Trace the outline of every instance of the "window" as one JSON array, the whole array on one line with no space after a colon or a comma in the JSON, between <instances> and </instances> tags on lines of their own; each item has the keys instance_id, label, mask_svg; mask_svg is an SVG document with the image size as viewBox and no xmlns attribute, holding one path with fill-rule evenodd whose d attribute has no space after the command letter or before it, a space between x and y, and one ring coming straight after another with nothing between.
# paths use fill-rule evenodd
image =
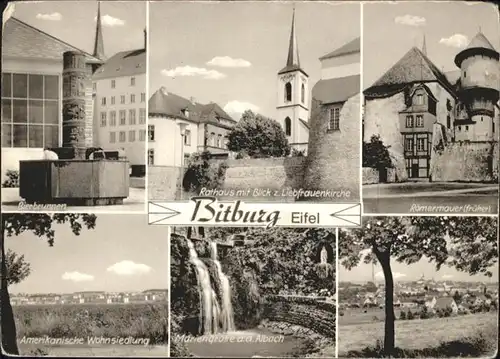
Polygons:
<instances>
[{"instance_id":1,"label":"window","mask_svg":"<svg viewBox=\"0 0 500 359\"><path fill-rule=\"evenodd\" d=\"M116 111L110 111L110 126L116 126Z\"/></svg>"},{"instance_id":2,"label":"window","mask_svg":"<svg viewBox=\"0 0 500 359\"><path fill-rule=\"evenodd\" d=\"M106 105L106 97L102 97L101 101L101 105L104 106Z\"/></svg>"},{"instance_id":3,"label":"window","mask_svg":"<svg viewBox=\"0 0 500 359\"><path fill-rule=\"evenodd\" d=\"M413 116L411 115L407 116L406 117L406 128L413 128Z\"/></svg>"},{"instance_id":4,"label":"window","mask_svg":"<svg viewBox=\"0 0 500 359\"><path fill-rule=\"evenodd\" d=\"M285 120L285 132L286 136L291 136L291 119L288 117L286 117Z\"/></svg>"},{"instance_id":5,"label":"window","mask_svg":"<svg viewBox=\"0 0 500 359\"><path fill-rule=\"evenodd\" d=\"M111 105L115 105L115 96L111 96Z\"/></svg>"},{"instance_id":6,"label":"window","mask_svg":"<svg viewBox=\"0 0 500 359\"><path fill-rule=\"evenodd\" d=\"M135 77L131 77L130 81L130 85L133 86L135 86L135 79L136 81Z\"/></svg>"},{"instance_id":7,"label":"window","mask_svg":"<svg viewBox=\"0 0 500 359\"><path fill-rule=\"evenodd\" d=\"M301 86L301 101L303 105L305 102L305 86L303 83Z\"/></svg>"},{"instance_id":8,"label":"window","mask_svg":"<svg viewBox=\"0 0 500 359\"><path fill-rule=\"evenodd\" d=\"M97 89L97 83L95 82L93 82L93 87L92 85L93 88L94 93Z\"/></svg>"},{"instance_id":9,"label":"window","mask_svg":"<svg viewBox=\"0 0 500 359\"><path fill-rule=\"evenodd\" d=\"M116 132L110 132L110 143L116 143Z\"/></svg>"},{"instance_id":10,"label":"window","mask_svg":"<svg viewBox=\"0 0 500 359\"><path fill-rule=\"evenodd\" d=\"M210 135L210 146L215 147L216 145L216 141L215 134L213 131Z\"/></svg>"},{"instance_id":11,"label":"window","mask_svg":"<svg viewBox=\"0 0 500 359\"><path fill-rule=\"evenodd\" d=\"M116 86L116 81L115 80L111 80L111 87L113 90Z\"/></svg>"},{"instance_id":12,"label":"window","mask_svg":"<svg viewBox=\"0 0 500 359\"><path fill-rule=\"evenodd\" d=\"M413 139L411 138L406 138L405 141L405 150L408 151L413 151Z\"/></svg>"},{"instance_id":13,"label":"window","mask_svg":"<svg viewBox=\"0 0 500 359\"><path fill-rule=\"evenodd\" d=\"M217 136L217 146L218 148L222 148L222 136L223 135L219 134Z\"/></svg>"},{"instance_id":14,"label":"window","mask_svg":"<svg viewBox=\"0 0 500 359\"><path fill-rule=\"evenodd\" d=\"M480 117L481 121L482 123L483 121L483 116Z\"/></svg>"},{"instance_id":15,"label":"window","mask_svg":"<svg viewBox=\"0 0 500 359\"><path fill-rule=\"evenodd\" d=\"M224 136L224 148L227 149L228 149L228 147L229 141L228 136Z\"/></svg>"},{"instance_id":16,"label":"window","mask_svg":"<svg viewBox=\"0 0 500 359\"><path fill-rule=\"evenodd\" d=\"M464 78L465 78L467 74L465 70L464 73Z\"/></svg>"},{"instance_id":17,"label":"window","mask_svg":"<svg viewBox=\"0 0 500 359\"><path fill-rule=\"evenodd\" d=\"M130 103L135 103L135 94L131 94L130 97Z\"/></svg>"},{"instance_id":18,"label":"window","mask_svg":"<svg viewBox=\"0 0 500 359\"><path fill-rule=\"evenodd\" d=\"M120 131L119 134L119 142L125 142L126 140L126 132L124 131Z\"/></svg>"},{"instance_id":19,"label":"window","mask_svg":"<svg viewBox=\"0 0 500 359\"><path fill-rule=\"evenodd\" d=\"M450 115L447 115L447 128L450 129L451 127L451 119Z\"/></svg>"},{"instance_id":20,"label":"window","mask_svg":"<svg viewBox=\"0 0 500 359\"><path fill-rule=\"evenodd\" d=\"M458 131L461 131L461 126L458 126Z\"/></svg>"},{"instance_id":21,"label":"window","mask_svg":"<svg viewBox=\"0 0 500 359\"><path fill-rule=\"evenodd\" d=\"M121 110L119 111L120 121L120 125L126 125L126 110Z\"/></svg>"},{"instance_id":22,"label":"window","mask_svg":"<svg viewBox=\"0 0 500 359\"><path fill-rule=\"evenodd\" d=\"M492 132L495 133L495 123L493 120L492 125Z\"/></svg>"},{"instance_id":23,"label":"window","mask_svg":"<svg viewBox=\"0 0 500 359\"><path fill-rule=\"evenodd\" d=\"M191 131L186 129L185 132L184 139L184 143L186 146L190 146L191 144Z\"/></svg>"},{"instance_id":24,"label":"window","mask_svg":"<svg viewBox=\"0 0 500 359\"><path fill-rule=\"evenodd\" d=\"M146 130L141 129L140 131L139 129L139 141L144 142L146 137Z\"/></svg>"},{"instance_id":25,"label":"window","mask_svg":"<svg viewBox=\"0 0 500 359\"><path fill-rule=\"evenodd\" d=\"M416 95L416 103L414 104L419 105L423 105L424 103L424 95L421 93L420 93Z\"/></svg>"},{"instance_id":26,"label":"window","mask_svg":"<svg viewBox=\"0 0 500 359\"><path fill-rule=\"evenodd\" d=\"M340 130L340 124L339 126L340 116L340 108L336 107L334 108L330 108L329 113L329 115L328 130L335 131Z\"/></svg>"},{"instance_id":27,"label":"window","mask_svg":"<svg viewBox=\"0 0 500 359\"><path fill-rule=\"evenodd\" d=\"M145 93L141 93L141 102L145 102L146 98L146 94Z\"/></svg>"},{"instance_id":28,"label":"window","mask_svg":"<svg viewBox=\"0 0 500 359\"><path fill-rule=\"evenodd\" d=\"M416 115L416 127L424 127L424 122L423 115Z\"/></svg>"},{"instance_id":29,"label":"window","mask_svg":"<svg viewBox=\"0 0 500 359\"><path fill-rule=\"evenodd\" d=\"M146 109L142 108L140 109L139 110L139 124L145 124L146 122Z\"/></svg>"},{"instance_id":30,"label":"window","mask_svg":"<svg viewBox=\"0 0 500 359\"><path fill-rule=\"evenodd\" d=\"M468 131L469 130L469 126L467 124L465 127L465 131Z\"/></svg>"},{"instance_id":31,"label":"window","mask_svg":"<svg viewBox=\"0 0 500 359\"><path fill-rule=\"evenodd\" d=\"M120 98L120 102L121 104L125 104L125 95L121 95Z\"/></svg>"},{"instance_id":32,"label":"window","mask_svg":"<svg viewBox=\"0 0 500 359\"><path fill-rule=\"evenodd\" d=\"M148 149L148 165L154 165L154 149Z\"/></svg>"},{"instance_id":33,"label":"window","mask_svg":"<svg viewBox=\"0 0 500 359\"><path fill-rule=\"evenodd\" d=\"M289 102L292 101L292 86L290 82L289 82L285 84L285 102Z\"/></svg>"},{"instance_id":34,"label":"window","mask_svg":"<svg viewBox=\"0 0 500 359\"><path fill-rule=\"evenodd\" d=\"M148 140L150 141L154 141L155 139L155 129L154 125L148 125Z\"/></svg>"},{"instance_id":35,"label":"window","mask_svg":"<svg viewBox=\"0 0 500 359\"><path fill-rule=\"evenodd\" d=\"M1 98L1 123L2 147L32 148L59 147L59 124L61 119L60 84L59 76L55 75L21 74L11 73L2 73Z\"/></svg>"},{"instance_id":36,"label":"window","mask_svg":"<svg viewBox=\"0 0 500 359\"><path fill-rule=\"evenodd\" d=\"M136 131L134 130L130 130L129 133L129 142L135 142L135 135Z\"/></svg>"},{"instance_id":37,"label":"window","mask_svg":"<svg viewBox=\"0 0 500 359\"><path fill-rule=\"evenodd\" d=\"M106 127L107 113L105 112L101 112L101 124L100 122L101 127Z\"/></svg>"},{"instance_id":38,"label":"window","mask_svg":"<svg viewBox=\"0 0 500 359\"><path fill-rule=\"evenodd\" d=\"M135 125L136 123L136 109L130 109L129 112L129 125Z\"/></svg>"},{"instance_id":39,"label":"window","mask_svg":"<svg viewBox=\"0 0 500 359\"><path fill-rule=\"evenodd\" d=\"M417 151L425 151L425 147L426 147L425 145L426 141L425 143L425 138L418 138L417 141Z\"/></svg>"}]
</instances>

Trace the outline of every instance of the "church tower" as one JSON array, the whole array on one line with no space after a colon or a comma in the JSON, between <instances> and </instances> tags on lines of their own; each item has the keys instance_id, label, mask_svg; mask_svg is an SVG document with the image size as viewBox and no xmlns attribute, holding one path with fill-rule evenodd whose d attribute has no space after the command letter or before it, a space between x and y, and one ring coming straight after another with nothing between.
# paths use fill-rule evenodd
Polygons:
<instances>
[{"instance_id":1,"label":"church tower","mask_svg":"<svg viewBox=\"0 0 500 359\"><path fill-rule=\"evenodd\" d=\"M278 119L292 148L302 151L306 151L308 142L309 95L308 76L306 72L300 67L299 52L296 33L295 16L295 8L293 12L286 66L278 72L278 87L277 91L278 95L277 103Z\"/></svg>"},{"instance_id":2,"label":"church tower","mask_svg":"<svg viewBox=\"0 0 500 359\"><path fill-rule=\"evenodd\" d=\"M461 85L459 92L461 102L465 104L469 118L460 121L456 120L454 125L458 126L462 133L461 139L473 141L498 141L498 125L495 118L495 106L499 99L500 75L499 58L499 54L480 30L467 47L456 55L455 60L455 64L461 69L461 75L460 79Z\"/></svg>"},{"instance_id":3,"label":"church tower","mask_svg":"<svg viewBox=\"0 0 500 359\"><path fill-rule=\"evenodd\" d=\"M93 56L101 60L105 60L104 46L102 28L101 19L100 6L100 2L98 2L97 14L96 23L96 29L94 47Z\"/></svg>"}]
</instances>

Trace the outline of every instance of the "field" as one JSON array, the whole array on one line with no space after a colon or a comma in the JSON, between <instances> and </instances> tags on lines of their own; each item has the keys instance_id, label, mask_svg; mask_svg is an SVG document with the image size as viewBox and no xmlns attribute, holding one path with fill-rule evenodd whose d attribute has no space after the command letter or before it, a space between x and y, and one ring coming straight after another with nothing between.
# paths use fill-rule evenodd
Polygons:
<instances>
[{"instance_id":1,"label":"field","mask_svg":"<svg viewBox=\"0 0 500 359\"><path fill-rule=\"evenodd\" d=\"M396 330L396 346L405 349L421 349L435 347L439 346L443 342L448 342L453 340L457 340L476 335L479 333L485 333L495 344L498 331L498 322L497 312L484 313L465 315L456 317L407 320L396 320L395 324ZM358 316L354 321L359 323L348 324L349 318L341 320L350 314L347 310L344 317L340 317L339 326L339 356L345 355L348 352L354 350L361 350L370 346L374 346L377 339L383 340L384 332L384 328L383 315L381 321L360 323L362 316Z\"/></svg>"},{"instance_id":2,"label":"field","mask_svg":"<svg viewBox=\"0 0 500 359\"><path fill-rule=\"evenodd\" d=\"M344 310L339 310L339 313L342 312L346 313L342 316L339 315L339 326L346 325L362 324L379 322L383 322L385 318L385 314L384 310L377 307L373 308L369 308L365 309L359 308L355 308ZM397 319L400 315L400 309L393 308ZM415 311L418 309L410 308L410 310ZM405 307L405 311L409 310Z\"/></svg>"},{"instance_id":3,"label":"field","mask_svg":"<svg viewBox=\"0 0 500 359\"><path fill-rule=\"evenodd\" d=\"M16 324L17 337L21 354L33 353L40 349L43 353L59 356L70 355L88 355L101 356L114 355L165 356L166 351L167 335L168 302L159 302L154 304L146 303L141 303L101 305L93 304L58 305L30 305L13 307ZM29 338L48 338L54 339L75 338L82 338L85 343L63 343L53 344L41 343L35 344L29 342ZM140 340L140 342L118 345L107 343L88 343L88 339L93 337L102 338L124 338Z\"/></svg>"}]
</instances>

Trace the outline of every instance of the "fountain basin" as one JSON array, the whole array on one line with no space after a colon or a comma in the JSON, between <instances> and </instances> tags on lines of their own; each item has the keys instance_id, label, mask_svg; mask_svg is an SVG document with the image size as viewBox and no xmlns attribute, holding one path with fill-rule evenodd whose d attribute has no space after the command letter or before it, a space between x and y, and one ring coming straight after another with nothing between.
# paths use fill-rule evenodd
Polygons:
<instances>
[{"instance_id":1,"label":"fountain basin","mask_svg":"<svg viewBox=\"0 0 500 359\"><path fill-rule=\"evenodd\" d=\"M38 160L20 161L19 184L21 197L28 203L54 204L59 203L69 205L88 206L122 204L124 198L129 197L129 162L125 160L87 160L74 159L70 160Z\"/></svg>"}]
</instances>

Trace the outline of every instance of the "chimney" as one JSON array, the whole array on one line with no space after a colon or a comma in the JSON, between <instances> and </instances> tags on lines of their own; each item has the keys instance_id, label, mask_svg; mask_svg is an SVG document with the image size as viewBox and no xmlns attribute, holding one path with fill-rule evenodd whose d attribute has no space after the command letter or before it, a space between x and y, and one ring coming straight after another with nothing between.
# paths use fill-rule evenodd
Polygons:
<instances>
[{"instance_id":1,"label":"chimney","mask_svg":"<svg viewBox=\"0 0 500 359\"><path fill-rule=\"evenodd\" d=\"M147 48L147 31L145 27L144 32L144 49L146 52Z\"/></svg>"}]
</instances>

